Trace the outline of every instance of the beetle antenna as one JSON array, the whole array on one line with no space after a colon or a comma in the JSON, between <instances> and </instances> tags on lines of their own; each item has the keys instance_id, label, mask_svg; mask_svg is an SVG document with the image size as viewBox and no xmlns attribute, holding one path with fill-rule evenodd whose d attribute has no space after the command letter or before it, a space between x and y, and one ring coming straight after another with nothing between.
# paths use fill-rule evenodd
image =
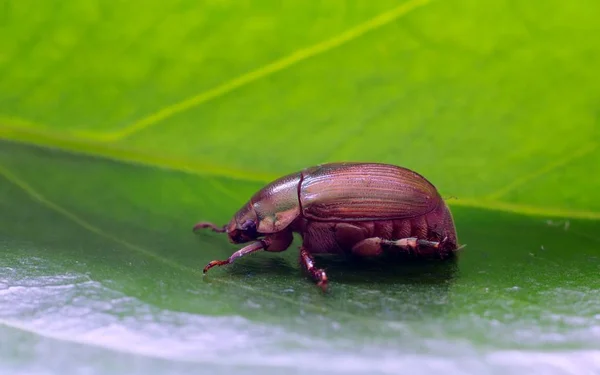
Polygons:
<instances>
[{"instance_id":1,"label":"beetle antenna","mask_svg":"<svg viewBox=\"0 0 600 375\"><path fill-rule=\"evenodd\" d=\"M216 232L221 233L225 233L226 231L226 225L220 226L218 226L212 223L208 222L199 222L193 226L193 232L195 232L200 229L209 228L213 231Z\"/></svg>"}]
</instances>

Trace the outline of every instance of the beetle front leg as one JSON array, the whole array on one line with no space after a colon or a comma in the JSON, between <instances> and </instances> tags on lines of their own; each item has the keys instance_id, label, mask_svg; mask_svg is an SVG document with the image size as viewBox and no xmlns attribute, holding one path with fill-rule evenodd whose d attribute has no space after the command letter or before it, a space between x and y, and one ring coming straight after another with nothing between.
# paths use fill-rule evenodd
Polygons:
<instances>
[{"instance_id":1,"label":"beetle front leg","mask_svg":"<svg viewBox=\"0 0 600 375\"><path fill-rule=\"evenodd\" d=\"M236 259L251 253L262 250L268 245L263 241L256 241L246 246L232 254L227 260L214 260L208 263L203 269L203 273L205 273L211 268L215 266L220 266L229 264L233 263Z\"/></svg>"},{"instance_id":2,"label":"beetle front leg","mask_svg":"<svg viewBox=\"0 0 600 375\"><path fill-rule=\"evenodd\" d=\"M326 291L328 280L325 271L322 269L317 269L314 264L314 259L310 253L302 246L300 249L300 262L303 267L322 290Z\"/></svg>"}]
</instances>

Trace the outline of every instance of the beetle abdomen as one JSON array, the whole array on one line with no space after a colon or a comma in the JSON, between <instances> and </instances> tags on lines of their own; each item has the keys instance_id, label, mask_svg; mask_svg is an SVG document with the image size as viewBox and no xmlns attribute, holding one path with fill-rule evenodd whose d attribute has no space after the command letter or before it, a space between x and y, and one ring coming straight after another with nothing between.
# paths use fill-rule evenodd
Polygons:
<instances>
[{"instance_id":1,"label":"beetle abdomen","mask_svg":"<svg viewBox=\"0 0 600 375\"><path fill-rule=\"evenodd\" d=\"M446 238L445 249L440 249L441 252L456 249L456 243L457 239L452 220L445 205L440 205L428 215L405 219L351 222L337 221L326 222L320 221L313 221L304 219L301 232L306 249L312 253L321 254L325 253L334 254L351 253L353 246L366 239L376 237L385 240L397 240L412 237L432 241L440 241ZM428 249L435 252L439 250ZM400 250L396 249L391 252Z\"/></svg>"},{"instance_id":2,"label":"beetle abdomen","mask_svg":"<svg viewBox=\"0 0 600 375\"><path fill-rule=\"evenodd\" d=\"M309 168L302 172L302 179L299 196L303 216L308 219L319 221L366 221L404 219L424 215L435 209L441 199L435 187L419 174L404 168L392 165L373 163L332 163Z\"/></svg>"}]
</instances>

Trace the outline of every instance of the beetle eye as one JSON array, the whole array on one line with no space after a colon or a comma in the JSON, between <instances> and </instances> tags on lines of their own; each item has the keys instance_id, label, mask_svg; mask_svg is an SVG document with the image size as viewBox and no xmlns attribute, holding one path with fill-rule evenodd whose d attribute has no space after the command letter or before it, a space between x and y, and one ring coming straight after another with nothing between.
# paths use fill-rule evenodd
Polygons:
<instances>
[{"instance_id":1,"label":"beetle eye","mask_svg":"<svg viewBox=\"0 0 600 375\"><path fill-rule=\"evenodd\" d=\"M241 229L246 232L251 233L256 233L256 225L254 221L250 220L246 220L241 226Z\"/></svg>"}]
</instances>

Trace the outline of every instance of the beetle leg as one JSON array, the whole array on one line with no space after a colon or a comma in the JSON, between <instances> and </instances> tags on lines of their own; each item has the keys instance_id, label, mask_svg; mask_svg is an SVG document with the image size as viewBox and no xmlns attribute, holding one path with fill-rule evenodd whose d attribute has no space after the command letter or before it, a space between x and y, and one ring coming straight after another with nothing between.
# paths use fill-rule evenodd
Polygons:
<instances>
[{"instance_id":1,"label":"beetle leg","mask_svg":"<svg viewBox=\"0 0 600 375\"><path fill-rule=\"evenodd\" d=\"M396 240L382 240L382 245L394 247L407 250L409 254L428 257L437 255L442 258L445 252L443 248L444 242L435 241L431 241L414 237L404 238Z\"/></svg>"},{"instance_id":2,"label":"beetle leg","mask_svg":"<svg viewBox=\"0 0 600 375\"><path fill-rule=\"evenodd\" d=\"M196 224L195 224L193 228L194 232L198 230L198 229L209 228L216 232L222 233L226 232L226 225L220 226L218 226L212 223L208 222L200 222Z\"/></svg>"},{"instance_id":3,"label":"beetle leg","mask_svg":"<svg viewBox=\"0 0 600 375\"><path fill-rule=\"evenodd\" d=\"M412 237L408 238L405 238L397 240L381 240L382 245L387 245L399 247L405 249L416 249L420 246L430 247L434 248L438 248L440 246L440 242L435 241L431 241L415 238L417 237Z\"/></svg>"},{"instance_id":4,"label":"beetle leg","mask_svg":"<svg viewBox=\"0 0 600 375\"><path fill-rule=\"evenodd\" d=\"M322 269L317 269L314 264L314 259L310 253L303 247L300 247L300 262L301 264L311 277L324 292L327 287L328 280L325 271Z\"/></svg>"},{"instance_id":5,"label":"beetle leg","mask_svg":"<svg viewBox=\"0 0 600 375\"><path fill-rule=\"evenodd\" d=\"M374 257L382 255L384 251L382 247L385 246L391 246L407 250L418 250L419 246L421 246L436 249L440 248L440 242L424 240L414 237L398 239L399 240L388 240L377 237L371 237L357 243L352 249L353 254L361 256Z\"/></svg>"},{"instance_id":6,"label":"beetle leg","mask_svg":"<svg viewBox=\"0 0 600 375\"><path fill-rule=\"evenodd\" d=\"M205 273L211 268L215 266L220 266L229 264L233 263L236 259L251 253L261 250L265 248L267 244L263 241L256 241L246 246L232 254L227 260L214 260L208 263L203 269L203 273Z\"/></svg>"},{"instance_id":7,"label":"beetle leg","mask_svg":"<svg viewBox=\"0 0 600 375\"><path fill-rule=\"evenodd\" d=\"M372 237L363 240L355 244L352 248L352 254L365 257L375 257L379 256L383 254L383 250L381 244L383 240L378 237Z\"/></svg>"}]
</instances>

